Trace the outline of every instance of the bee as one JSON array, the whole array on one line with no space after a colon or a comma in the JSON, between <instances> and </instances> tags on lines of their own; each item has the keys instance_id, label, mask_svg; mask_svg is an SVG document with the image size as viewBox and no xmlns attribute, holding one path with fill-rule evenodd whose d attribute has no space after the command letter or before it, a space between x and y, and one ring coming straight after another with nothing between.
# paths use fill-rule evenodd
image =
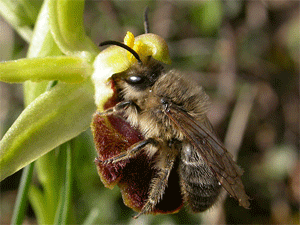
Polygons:
<instances>
[{"instance_id":1,"label":"bee","mask_svg":"<svg viewBox=\"0 0 300 225\"><path fill-rule=\"evenodd\" d=\"M214 205L218 198L223 188L244 207L248 208L250 204L241 179L242 171L217 137L206 115L209 100L202 87L187 78L180 72L176 70L166 70L162 64L150 56L142 61L138 53L126 45L116 41L107 41L100 44L101 46L110 45L115 45L125 49L136 58L136 62L128 70L113 75L111 79L112 85L115 91L115 101L110 103L103 112L97 112L94 116L94 124L102 124L93 128L98 130L95 139L96 145L103 145L104 141L102 133L109 137L109 150L113 150L104 156L101 152L96 160L97 168L102 174L104 170L113 177L124 177L113 181L122 187L127 186L123 190L123 196L127 205L139 212L134 218L138 218L142 214L178 211L184 201L194 212L202 212ZM104 125L106 119L109 118L117 132Z\"/></svg>"}]
</instances>

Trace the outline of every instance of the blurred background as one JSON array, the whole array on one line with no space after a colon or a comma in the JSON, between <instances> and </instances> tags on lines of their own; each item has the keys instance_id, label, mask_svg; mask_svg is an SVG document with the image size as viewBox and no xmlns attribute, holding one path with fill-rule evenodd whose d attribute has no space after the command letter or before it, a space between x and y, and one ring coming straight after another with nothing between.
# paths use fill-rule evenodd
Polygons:
<instances>
[{"instance_id":1,"label":"blurred background","mask_svg":"<svg viewBox=\"0 0 300 225\"><path fill-rule=\"evenodd\" d=\"M188 79L194 79L204 87L211 99L211 105L208 116L220 138L245 172L242 178L247 193L251 199L250 209L241 208L234 199L228 197L204 214L193 214L186 208L174 215L142 216L137 220L131 219L135 213L124 205L118 187L111 190L105 188L99 178L93 161L96 155L89 130L78 137L82 142L81 150L76 153L76 171L74 171L73 206L77 223L81 223L93 209L99 213L97 223L152 224L197 224L201 223L212 224L299 224L300 183L299 178L300 165L299 154L299 51L300 29L299 1L273 1L215 1L86 1L85 16L86 32L96 44L106 40L122 41L127 31L131 31L136 36L143 33L144 9L149 5L150 32L161 36L168 42L172 63L168 68L175 68L184 72ZM0 132L1 138L23 109L22 85L0 83ZM16 34L4 20L0 17L0 61L25 57L28 45L21 37ZM21 173L19 172L1 182L0 224L6 224L10 222ZM36 223L33 211L29 205L24 223L29 224Z\"/></svg>"}]
</instances>

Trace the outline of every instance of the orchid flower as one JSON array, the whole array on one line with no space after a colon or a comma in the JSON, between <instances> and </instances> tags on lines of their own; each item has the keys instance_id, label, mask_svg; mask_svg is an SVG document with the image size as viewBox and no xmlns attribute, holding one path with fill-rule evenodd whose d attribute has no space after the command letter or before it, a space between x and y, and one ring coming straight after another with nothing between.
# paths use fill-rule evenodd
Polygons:
<instances>
[{"instance_id":1,"label":"orchid flower","mask_svg":"<svg viewBox=\"0 0 300 225\"><path fill-rule=\"evenodd\" d=\"M27 58L0 63L0 81L12 83L24 82L24 99L26 108L9 129L0 142L0 180L4 179L38 159L38 176L45 189L51 186L51 176L45 174L49 172L48 164L51 157L41 158L45 154L74 138L89 128L92 120L92 114L97 110L102 110L105 102L111 97L113 93L107 82L112 75L125 70L135 63L125 50L116 46L109 47L101 52L85 33L83 25L83 18L84 0L75 1L71 0L45 0L37 18L33 32L27 27L23 30L19 22L10 17L6 18L23 38L30 42ZM124 43L136 50L143 57L150 55L161 62L170 63L166 42L156 34L145 34L134 38L133 34L128 33L125 38ZM38 203L32 203L36 211L42 210L45 205L39 196L39 190L31 187L31 192ZM40 216L39 223L54 223L53 219ZM3 9L7 6L3 3L0 7L2 14L6 15ZM71 157L69 150L67 156Z\"/></svg>"},{"instance_id":2,"label":"orchid flower","mask_svg":"<svg viewBox=\"0 0 300 225\"><path fill-rule=\"evenodd\" d=\"M133 62L128 55L126 50L116 46L109 47L98 54L98 49L85 34L82 26L78 27L81 22L70 20L70 13L82 15L83 1L76 1L76 5L81 5L81 9L74 6L73 1L61 1L69 3L63 7L57 7L60 1L51 0L45 2L39 16L29 49L28 58L0 63L0 82L31 82L25 84L25 93L34 91L31 86L36 89L46 89L43 81L58 81L57 85L38 96L30 97L26 95L28 105L0 142L0 156L1 180L12 174L61 144L75 137L90 126L92 115L96 110L96 105L100 110L104 103L112 94L112 90L106 85L106 81L114 74L128 69ZM165 63L170 63L167 46L163 39L154 34L144 34L135 38L129 31L125 38L126 40L130 35L130 41L136 42L135 46L143 44L148 54ZM49 41L56 50L48 49ZM54 57L50 50L56 53Z\"/></svg>"}]
</instances>

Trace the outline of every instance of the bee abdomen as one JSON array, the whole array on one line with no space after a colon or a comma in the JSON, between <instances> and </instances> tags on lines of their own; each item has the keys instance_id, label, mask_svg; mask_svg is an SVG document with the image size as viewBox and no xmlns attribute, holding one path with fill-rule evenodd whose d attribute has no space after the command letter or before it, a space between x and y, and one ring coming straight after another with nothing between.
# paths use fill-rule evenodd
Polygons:
<instances>
[{"instance_id":1,"label":"bee abdomen","mask_svg":"<svg viewBox=\"0 0 300 225\"><path fill-rule=\"evenodd\" d=\"M200 182L199 184L190 182L183 179L182 180L181 184L182 186L185 200L188 204L193 212L200 212L204 211L213 205L216 201L219 195L220 191L220 187L217 181L217 183L213 182L213 184L201 184L201 181ZM200 177L199 180L200 180L202 179Z\"/></svg>"},{"instance_id":2,"label":"bee abdomen","mask_svg":"<svg viewBox=\"0 0 300 225\"><path fill-rule=\"evenodd\" d=\"M204 211L213 205L216 201L220 193L221 186L216 178L208 166L203 160L201 156L192 148L186 148L181 155L181 161L179 169L181 180L181 186L184 197L185 202L189 205L193 212L200 212Z\"/></svg>"}]
</instances>

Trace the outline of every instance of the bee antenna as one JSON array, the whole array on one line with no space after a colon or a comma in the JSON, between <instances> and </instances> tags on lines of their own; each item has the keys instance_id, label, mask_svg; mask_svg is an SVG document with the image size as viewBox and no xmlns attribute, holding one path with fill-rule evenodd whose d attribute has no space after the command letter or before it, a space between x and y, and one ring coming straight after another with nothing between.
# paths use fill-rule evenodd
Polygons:
<instances>
[{"instance_id":1,"label":"bee antenna","mask_svg":"<svg viewBox=\"0 0 300 225\"><path fill-rule=\"evenodd\" d=\"M144 29L146 34L149 33L149 24L148 17L149 7L147 6L144 13Z\"/></svg>"},{"instance_id":2,"label":"bee antenna","mask_svg":"<svg viewBox=\"0 0 300 225\"><path fill-rule=\"evenodd\" d=\"M141 65L142 63L142 62L139 56L136 51L133 50L133 49L126 45L120 42L114 41L105 41L101 43L100 42L99 46L111 45L115 45L123 48L127 50L128 51L133 54L133 55Z\"/></svg>"}]
</instances>

